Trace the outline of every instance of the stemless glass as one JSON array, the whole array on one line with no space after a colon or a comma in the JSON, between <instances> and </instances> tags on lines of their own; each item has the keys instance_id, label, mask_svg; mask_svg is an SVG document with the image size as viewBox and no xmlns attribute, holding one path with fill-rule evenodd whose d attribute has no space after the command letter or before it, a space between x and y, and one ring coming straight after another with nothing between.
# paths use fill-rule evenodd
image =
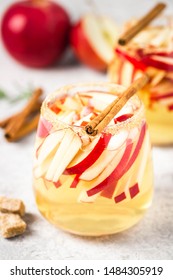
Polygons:
<instances>
[{"instance_id":1,"label":"stemless glass","mask_svg":"<svg viewBox=\"0 0 173 280\"><path fill-rule=\"evenodd\" d=\"M116 233L125 230L139 221L151 204L153 189L153 175L150 140L144 113L144 107L137 95L133 96L103 131L95 136L89 136L84 129L87 123L123 92L125 87L109 83L97 83L95 84L79 84L66 86L49 95L42 104L41 115L38 128L35 146L35 156L33 173L36 202L39 210L45 218L58 227L75 234L90 236L97 236Z\"/></svg>"},{"instance_id":2,"label":"stemless glass","mask_svg":"<svg viewBox=\"0 0 173 280\"><path fill-rule=\"evenodd\" d=\"M145 105L147 122L148 121L151 138L151 142L156 145L166 145L173 144L173 128L172 130L173 122L173 19L169 17L164 17L159 19L154 24L146 28L136 36L124 47L118 46L116 50L115 58L109 68L110 80L113 82L127 86L146 71L149 73L151 78L148 84L139 93Z\"/></svg>"}]
</instances>

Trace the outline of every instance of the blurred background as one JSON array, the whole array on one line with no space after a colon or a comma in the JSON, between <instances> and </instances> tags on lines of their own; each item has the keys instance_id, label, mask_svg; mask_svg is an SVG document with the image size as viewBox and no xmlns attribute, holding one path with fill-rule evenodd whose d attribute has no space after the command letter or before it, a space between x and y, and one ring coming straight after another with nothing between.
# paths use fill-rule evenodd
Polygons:
<instances>
[{"instance_id":1,"label":"blurred background","mask_svg":"<svg viewBox=\"0 0 173 280\"><path fill-rule=\"evenodd\" d=\"M81 64L77 63L72 54L68 51L60 62L56 65L51 67L42 69L30 68L22 65L12 58L7 51L2 41L2 36L0 39L0 88L8 92L8 94L17 95L19 88L26 89L29 87L35 87L40 86L44 88L46 92L51 92L55 89L64 84L85 81L100 80L107 79L106 73L100 72ZM114 0L53 0L66 9L72 23L73 24L82 19L85 14L94 10L99 14L104 15L114 20L114 21L117 26L123 23L133 17L141 16L154 6L159 1L153 0L147 0L143 1L133 0L122 0L120 1ZM5 11L11 4L17 2L13 0L0 0L0 20L2 23L2 17ZM173 13L173 0L165 0L164 2L168 4L169 10L166 11L170 14ZM0 113L0 118L2 117L2 113Z\"/></svg>"},{"instance_id":2,"label":"blurred background","mask_svg":"<svg viewBox=\"0 0 173 280\"><path fill-rule=\"evenodd\" d=\"M0 130L0 192L4 195L22 198L27 204L27 217L29 225L29 230L25 238L16 243L0 240L0 258L5 259L42 259L46 258L53 259L66 259L70 258L79 259L108 259L169 259L173 257L173 250L169 247L172 243L172 193L172 149L164 149L154 148L155 183L157 190L155 199L152 210L139 226L129 232L114 237L94 240L79 239L61 232L57 233L57 229L51 228L47 231L47 224L41 219L37 212L32 190L32 163L34 140L35 135L32 134L21 141L19 146L18 143L9 143L4 139L2 130ZM20 63L11 56L8 51L1 33L0 36L0 120L18 110L34 88L42 87L45 95L66 84L80 82L101 81L108 80L107 67L102 71L100 71L83 63L79 62L70 48L67 49L62 59L53 65L46 68L42 68L28 67ZM144 1L134 0L55 0L53 1L59 3L67 12L73 26L79 21L83 20L85 14L89 12L103 15L113 20L116 27L116 37L118 27L133 17L140 17L149 11L159 1L153 0L146 0ZM10 5L22 1L6 0L0 0L0 27L2 27L3 16L5 12ZM173 15L173 0L166 0L163 2L168 3L167 14ZM33 2L44 2L44 0L30 0ZM7 42L10 37L7 33ZM15 99L22 102L13 102ZM92 56L88 56L89 61Z\"/></svg>"}]
</instances>

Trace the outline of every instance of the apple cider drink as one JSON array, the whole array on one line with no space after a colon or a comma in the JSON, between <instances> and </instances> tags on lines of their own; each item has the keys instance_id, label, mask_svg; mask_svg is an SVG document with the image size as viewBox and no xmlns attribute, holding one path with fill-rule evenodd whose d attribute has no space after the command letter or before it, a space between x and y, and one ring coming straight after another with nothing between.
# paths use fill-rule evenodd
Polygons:
<instances>
[{"instance_id":1,"label":"apple cider drink","mask_svg":"<svg viewBox=\"0 0 173 280\"><path fill-rule=\"evenodd\" d=\"M88 135L85 131L85 126L109 104L121 94L124 89L121 85L102 83L98 84L65 86L47 97L42 106L35 147L34 173L34 188L37 206L44 217L57 226L69 232L81 235L96 236L116 233L129 228L140 220L151 203L152 197L152 184L153 177L150 140L144 113L143 105L137 96L133 96L103 131L95 136Z\"/></svg>"},{"instance_id":2,"label":"apple cider drink","mask_svg":"<svg viewBox=\"0 0 173 280\"><path fill-rule=\"evenodd\" d=\"M111 81L120 84L127 86L146 71L151 76L149 83L140 92L140 96L144 103L146 108L146 115L149 125L152 144L163 145L173 144L173 132L172 128L173 122L173 27L170 20L169 25L151 26L148 27L142 31L136 36L125 46L116 48L115 58L110 67L110 77Z\"/></svg>"}]
</instances>

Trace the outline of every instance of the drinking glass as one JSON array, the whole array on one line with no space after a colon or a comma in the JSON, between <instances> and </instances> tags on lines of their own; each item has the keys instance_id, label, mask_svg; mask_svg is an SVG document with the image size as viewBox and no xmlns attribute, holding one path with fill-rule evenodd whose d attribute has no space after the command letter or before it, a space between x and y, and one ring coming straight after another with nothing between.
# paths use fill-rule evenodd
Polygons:
<instances>
[{"instance_id":1,"label":"drinking glass","mask_svg":"<svg viewBox=\"0 0 173 280\"><path fill-rule=\"evenodd\" d=\"M94 84L78 84L66 86L47 96L42 105L35 146L35 155L33 173L33 183L37 206L39 210L46 219L61 229L75 234L89 236L98 236L116 233L125 230L138 222L142 217L151 204L153 191L153 175L150 140L144 112L144 107L137 95L133 96L102 132L95 136L89 136L85 131L85 126L111 102L126 89L122 86L109 83L96 83Z\"/></svg>"},{"instance_id":2,"label":"drinking glass","mask_svg":"<svg viewBox=\"0 0 173 280\"><path fill-rule=\"evenodd\" d=\"M140 97L144 102L146 110L146 116L149 126L151 138L151 142L156 145L168 145L173 144L173 128L172 130L173 122L173 19L169 17L161 17L154 23L146 28L137 35L125 46L117 46L115 57L109 68L110 81L127 86L132 83L135 79L140 77L146 71L150 76L150 81L143 89L139 91ZM127 24L126 28L133 24L133 21Z\"/></svg>"}]
</instances>

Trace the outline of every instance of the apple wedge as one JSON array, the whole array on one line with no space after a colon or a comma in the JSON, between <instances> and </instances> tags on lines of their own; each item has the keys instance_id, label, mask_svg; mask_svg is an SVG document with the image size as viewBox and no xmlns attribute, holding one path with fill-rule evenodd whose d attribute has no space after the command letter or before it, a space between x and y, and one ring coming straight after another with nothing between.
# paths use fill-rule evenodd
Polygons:
<instances>
[{"instance_id":1,"label":"apple wedge","mask_svg":"<svg viewBox=\"0 0 173 280\"><path fill-rule=\"evenodd\" d=\"M114 50L116 42L118 35L118 29L113 20L106 17L97 16L92 14L88 14L81 19L72 29L70 39L71 45L75 53L80 60L87 65L95 69L100 70L105 70L114 57Z\"/></svg>"}]
</instances>

